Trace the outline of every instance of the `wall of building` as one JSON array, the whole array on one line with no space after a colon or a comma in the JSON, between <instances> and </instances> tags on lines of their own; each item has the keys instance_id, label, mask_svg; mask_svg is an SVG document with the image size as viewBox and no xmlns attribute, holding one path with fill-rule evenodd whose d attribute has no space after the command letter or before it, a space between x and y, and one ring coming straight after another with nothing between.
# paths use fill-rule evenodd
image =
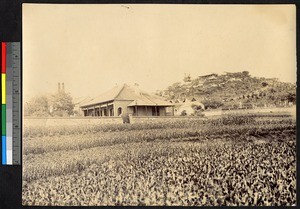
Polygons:
<instances>
[{"instance_id":1,"label":"wall of building","mask_svg":"<svg viewBox=\"0 0 300 209\"><path fill-rule=\"evenodd\" d=\"M109 102L109 103L101 105L101 109L99 104L92 106L88 107L90 108L85 108L81 109L82 115L85 116L115 116L114 108L112 102Z\"/></svg>"},{"instance_id":2,"label":"wall of building","mask_svg":"<svg viewBox=\"0 0 300 209\"><path fill-rule=\"evenodd\" d=\"M100 109L99 116L105 116L103 117L111 116L115 116L115 113L113 105L107 105L109 106L101 107Z\"/></svg>"},{"instance_id":3,"label":"wall of building","mask_svg":"<svg viewBox=\"0 0 300 209\"><path fill-rule=\"evenodd\" d=\"M135 107L134 106L128 107L128 105L133 101L131 100L116 100L111 103L113 104L108 106L109 110L112 109L113 113L113 115L106 115L109 116L118 116L118 108L122 108L122 114L130 114L134 115L135 109ZM152 108L156 108L153 106L148 106L147 108L144 106L139 106L137 107L138 115L141 116L155 116L155 110ZM157 112L159 115L157 116L172 116L173 114L171 110L167 113L166 108L168 107L165 107L157 106ZM88 116L92 116L96 113L96 116L98 116L99 109L99 105L96 105L95 108L95 113L94 112L94 108L89 109L87 114ZM103 116L104 116L104 109L106 109L106 107L101 107L101 111L100 115Z\"/></svg>"},{"instance_id":4,"label":"wall of building","mask_svg":"<svg viewBox=\"0 0 300 209\"><path fill-rule=\"evenodd\" d=\"M137 110L138 114L136 115L141 116L155 116L155 110L153 106L147 106L147 108L144 106L137 106ZM157 107L157 113L159 113L159 116L166 116L166 107ZM132 107L127 107L126 113L134 115L136 108L135 106L130 106ZM123 108L126 108L126 104L125 107Z\"/></svg>"},{"instance_id":5,"label":"wall of building","mask_svg":"<svg viewBox=\"0 0 300 209\"><path fill-rule=\"evenodd\" d=\"M150 117L144 116L132 116L130 121L132 124L135 123L149 123L154 122L152 123L161 122L165 122L167 123L171 121L178 121L187 120L187 122L191 122L193 120L198 120L196 121L203 120L208 120L205 118L201 118L193 116L158 116L148 116Z\"/></svg>"},{"instance_id":6,"label":"wall of building","mask_svg":"<svg viewBox=\"0 0 300 209\"><path fill-rule=\"evenodd\" d=\"M134 113L132 111L132 109L126 107L132 102L132 100L128 101L129 100L119 100L121 101L116 100L115 102L114 100L113 107L114 105L113 109L114 107L115 116L118 116L118 108L121 107L122 109L122 113L125 114L130 114Z\"/></svg>"},{"instance_id":7,"label":"wall of building","mask_svg":"<svg viewBox=\"0 0 300 209\"><path fill-rule=\"evenodd\" d=\"M89 125L114 124L118 124L123 123L123 121L121 117L90 117L70 118L72 117L64 118L33 118L29 117L31 118L25 118L23 119L23 123L24 127L28 127L32 126L39 127L43 126L47 127L52 126L64 126L83 125Z\"/></svg>"},{"instance_id":8,"label":"wall of building","mask_svg":"<svg viewBox=\"0 0 300 209\"><path fill-rule=\"evenodd\" d=\"M166 107L158 107L159 111L159 116L166 116Z\"/></svg>"},{"instance_id":9,"label":"wall of building","mask_svg":"<svg viewBox=\"0 0 300 209\"><path fill-rule=\"evenodd\" d=\"M137 107L138 115L143 116L152 116L152 107L147 107L147 110L146 107L142 106L139 106ZM134 108L136 107L131 107Z\"/></svg>"},{"instance_id":10,"label":"wall of building","mask_svg":"<svg viewBox=\"0 0 300 209\"><path fill-rule=\"evenodd\" d=\"M144 106L138 106L137 108L138 116L155 116L155 109L152 109L156 107L152 106L147 106L147 108ZM116 112L119 106L126 110L124 113L135 115L135 108L134 106L128 107L126 106L130 103L126 103L124 102L121 104L116 104ZM159 116L167 116L166 109L166 107L159 107L158 105L157 109L157 113L159 113ZM169 115L172 115L170 112Z\"/></svg>"}]
</instances>

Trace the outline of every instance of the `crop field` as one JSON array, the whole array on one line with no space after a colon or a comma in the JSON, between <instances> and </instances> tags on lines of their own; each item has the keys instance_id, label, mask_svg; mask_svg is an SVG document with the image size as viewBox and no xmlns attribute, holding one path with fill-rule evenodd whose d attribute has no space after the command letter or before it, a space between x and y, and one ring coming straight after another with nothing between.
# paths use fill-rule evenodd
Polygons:
<instances>
[{"instance_id":1,"label":"crop field","mask_svg":"<svg viewBox=\"0 0 300 209\"><path fill-rule=\"evenodd\" d=\"M218 118L204 119L195 117L188 120L171 120L167 122L149 122L130 124L111 124L65 127L60 126L52 127L25 127L23 131L23 205L47 205L51 206L62 205L66 206L121 205L215 206L223 205L230 206L290 206L296 204L296 119L284 114L252 114L250 115L230 115Z\"/></svg>"}]
</instances>

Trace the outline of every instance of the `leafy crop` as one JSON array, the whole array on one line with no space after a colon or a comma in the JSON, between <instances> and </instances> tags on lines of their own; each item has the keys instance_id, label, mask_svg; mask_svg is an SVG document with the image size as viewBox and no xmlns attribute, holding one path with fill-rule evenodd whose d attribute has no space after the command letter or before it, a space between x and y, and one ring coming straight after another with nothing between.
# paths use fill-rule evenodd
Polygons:
<instances>
[{"instance_id":1,"label":"leafy crop","mask_svg":"<svg viewBox=\"0 0 300 209\"><path fill-rule=\"evenodd\" d=\"M259 206L289 206L296 203L296 128L295 121L287 117L235 116L205 120L192 120L187 123L182 121L166 123L122 124L114 126L110 125L102 127L87 133L63 134L59 137L46 134L40 137L27 135L24 140L23 171L23 205L152 205L217 206L221 205L232 206L252 205Z\"/></svg>"}]
</instances>

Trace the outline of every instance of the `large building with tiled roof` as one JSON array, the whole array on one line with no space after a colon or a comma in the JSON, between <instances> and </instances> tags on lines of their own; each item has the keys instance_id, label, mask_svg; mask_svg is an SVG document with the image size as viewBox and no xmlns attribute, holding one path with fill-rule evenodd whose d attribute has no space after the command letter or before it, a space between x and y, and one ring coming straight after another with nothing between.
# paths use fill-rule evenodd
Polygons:
<instances>
[{"instance_id":1,"label":"large building with tiled roof","mask_svg":"<svg viewBox=\"0 0 300 209\"><path fill-rule=\"evenodd\" d=\"M127 114L131 114L134 116L170 116L174 115L174 104L170 103L159 97L155 95L151 95L141 90L137 84L131 86L126 84L120 86L116 86L110 90L92 99L85 103L83 103L80 107L83 112L84 116L118 116Z\"/></svg>"}]
</instances>

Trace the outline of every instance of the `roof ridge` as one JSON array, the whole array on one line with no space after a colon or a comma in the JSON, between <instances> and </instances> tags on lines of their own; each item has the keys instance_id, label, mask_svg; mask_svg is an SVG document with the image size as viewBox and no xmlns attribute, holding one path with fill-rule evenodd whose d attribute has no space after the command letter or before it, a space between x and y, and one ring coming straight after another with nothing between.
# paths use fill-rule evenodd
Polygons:
<instances>
[{"instance_id":1,"label":"roof ridge","mask_svg":"<svg viewBox=\"0 0 300 209\"><path fill-rule=\"evenodd\" d=\"M137 91L132 86L125 83L122 85L118 85L111 89L97 96L90 99L88 99L80 106L83 107L93 105L98 105L96 104L100 103L117 100L122 99L136 101L134 102L152 105L159 105L164 104L168 105L170 104L163 99L163 98L156 95L149 94L148 92L142 91L138 86L139 90Z\"/></svg>"},{"instance_id":2,"label":"roof ridge","mask_svg":"<svg viewBox=\"0 0 300 209\"><path fill-rule=\"evenodd\" d=\"M125 87L126 86L128 85L125 83L124 83L122 87L115 97L113 98L116 99L118 97Z\"/></svg>"}]
</instances>

